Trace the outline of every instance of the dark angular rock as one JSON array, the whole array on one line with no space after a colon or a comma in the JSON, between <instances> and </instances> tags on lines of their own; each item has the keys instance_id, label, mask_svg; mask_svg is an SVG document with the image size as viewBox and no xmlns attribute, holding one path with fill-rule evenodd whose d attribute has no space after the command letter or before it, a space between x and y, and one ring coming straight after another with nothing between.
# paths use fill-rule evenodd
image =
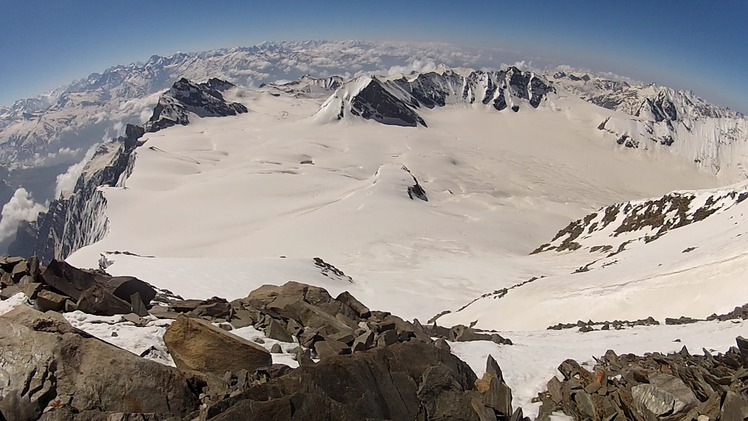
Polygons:
<instances>
[{"instance_id":1,"label":"dark angular rock","mask_svg":"<svg viewBox=\"0 0 748 421\"><path fill-rule=\"evenodd\" d=\"M145 282L137 278L129 276L118 276L103 280L105 284L112 292L115 296L125 301L129 302L134 294L138 294L144 305L149 305L156 295L156 292L154 288Z\"/></svg>"},{"instance_id":2,"label":"dark angular rock","mask_svg":"<svg viewBox=\"0 0 748 421\"><path fill-rule=\"evenodd\" d=\"M345 344L337 341L331 340L324 340L315 342L314 347L317 357L324 360L332 356L342 355L350 352L350 348Z\"/></svg>"},{"instance_id":3,"label":"dark angular rock","mask_svg":"<svg viewBox=\"0 0 748 421\"><path fill-rule=\"evenodd\" d=\"M445 339L441 338L439 338L434 341L434 346L440 349L446 350L447 351L451 351L451 348Z\"/></svg>"},{"instance_id":4,"label":"dark angular rock","mask_svg":"<svg viewBox=\"0 0 748 421\"><path fill-rule=\"evenodd\" d=\"M336 300L341 302L351 308L359 318L368 318L371 314L370 310L363 304L352 296L347 290L339 294Z\"/></svg>"},{"instance_id":5,"label":"dark angular rock","mask_svg":"<svg viewBox=\"0 0 748 421\"><path fill-rule=\"evenodd\" d=\"M18 283L22 278L28 274L28 266L26 261L20 261L14 266L11 272L11 277L14 282Z\"/></svg>"},{"instance_id":6,"label":"dark angular rock","mask_svg":"<svg viewBox=\"0 0 748 421\"><path fill-rule=\"evenodd\" d=\"M270 405L291 405L287 398L293 402L293 413L283 412L284 419L300 420L325 418L332 421L375 419L410 420L417 419L452 419L479 420L471 405L472 396L470 392L475 376L467 365L446 351L436 349L430 344L412 341L366 352L358 352L351 355L330 357L315 364L301 366L285 375L255 386L244 393L216 404L207 411L206 419L249 419L248 408L254 408L263 403Z\"/></svg>"},{"instance_id":7,"label":"dark angular rock","mask_svg":"<svg viewBox=\"0 0 748 421\"><path fill-rule=\"evenodd\" d=\"M26 296L30 299L36 299L38 294L43 288L43 284L36 282L28 282L19 284L24 286L24 292Z\"/></svg>"},{"instance_id":8,"label":"dark angular rock","mask_svg":"<svg viewBox=\"0 0 748 421\"><path fill-rule=\"evenodd\" d=\"M745 368L748 368L748 340L742 336L738 336L736 339L737 346L739 350L741 358L742 364Z\"/></svg>"},{"instance_id":9,"label":"dark angular rock","mask_svg":"<svg viewBox=\"0 0 748 421\"><path fill-rule=\"evenodd\" d=\"M28 271L29 275L33 277L35 280L41 273L41 269L38 257L36 256L31 256L27 261Z\"/></svg>"},{"instance_id":10,"label":"dark angular rock","mask_svg":"<svg viewBox=\"0 0 748 421\"><path fill-rule=\"evenodd\" d=\"M367 331L356 337L352 346L352 351L363 351L368 349L372 347L374 343L375 338L375 334L371 331Z\"/></svg>"},{"instance_id":11,"label":"dark angular rock","mask_svg":"<svg viewBox=\"0 0 748 421\"><path fill-rule=\"evenodd\" d=\"M63 261L52 260L41 275L42 281L56 290L76 300L78 300L83 292L92 287L97 283L97 276L89 272L84 271L74 267Z\"/></svg>"},{"instance_id":12,"label":"dark angular rock","mask_svg":"<svg viewBox=\"0 0 748 421\"><path fill-rule=\"evenodd\" d=\"M141 297L140 293L136 292L131 295L129 302L130 301L132 312L140 317L145 317L149 315L146 305L143 301Z\"/></svg>"},{"instance_id":13,"label":"dark angular rock","mask_svg":"<svg viewBox=\"0 0 748 421\"><path fill-rule=\"evenodd\" d=\"M280 323L275 320L271 320L270 324L268 326L265 331L265 335L269 338L277 340L284 342L293 342L293 338Z\"/></svg>"},{"instance_id":14,"label":"dark angular rock","mask_svg":"<svg viewBox=\"0 0 748 421\"><path fill-rule=\"evenodd\" d=\"M0 290L0 299L6 300L19 293L25 293L25 287L21 285L15 284L6 287Z\"/></svg>"},{"instance_id":15,"label":"dark angular rock","mask_svg":"<svg viewBox=\"0 0 748 421\"><path fill-rule=\"evenodd\" d=\"M726 421L743 421L748 418L748 403L745 398L741 398L738 394L732 391L727 391L721 410L721 420Z\"/></svg>"},{"instance_id":16,"label":"dark angular rock","mask_svg":"<svg viewBox=\"0 0 748 421\"><path fill-rule=\"evenodd\" d=\"M213 82L197 84L183 78L173 84L169 90L160 97L152 116L145 125L145 131L153 132L179 124L184 125L189 123L188 113L192 112L201 117L231 116L248 112L247 108L239 103L227 103L215 86L225 87L228 82L217 80Z\"/></svg>"},{"instance_id":17,"label":"dark angular rock","mask_svg":"<svg viewBox=\"0 0 748 421\"><path fill-rule=\"evenodd\" d=\"M49 311L56 311L58 312L64 310L65 302L69 297L62 295L46 290L41 290L37 295L36 300L36 304L42 312Z\"/></svg>"},{"instance_id":18,"label":"dark angular rock","mask_svg":"<svg viewBox=\"0 0 748 421\"><path fill-rule=\"evenodd\" d=\"M178 370L137 356L76 330L58 313L42 313L25 306L20 306L0 317L0 340L6 373L11 381L4 390L5 398L0 401L0 418L11 420L20 419L37 419L53 399L60 405L52 405L52 413L43 419L54 419L54 413L59 410L63 420L66 414L92 411L93 419L102 419L101 413L155 413L162 418L183 417L197 409L199 402Z\"/></svg>"},{"instance_id":19,"label":"dark angular rock","mask_svg":"<svg viewBox=\"0 0 748 421\"><path fill-rule=\"evenodd\" d=\"M386 347L398 342L399 338L398 334L393 330L388 330L378 335L377 340L377 347Z\"/></svg>"},{"instance_id":20,"label":"dark angular rock","mask_svg":"<svg viewBox=\"0 0 748 421\"><path fill-rule=\"evenodd\" d=\"M81 293L77 302L77 306L79 310L90 314L108 316L119 314L126 314L131 312L131 304L121 299L114 295L110 289L99 283L97 283Z\"/></svg>"}]
</instances>

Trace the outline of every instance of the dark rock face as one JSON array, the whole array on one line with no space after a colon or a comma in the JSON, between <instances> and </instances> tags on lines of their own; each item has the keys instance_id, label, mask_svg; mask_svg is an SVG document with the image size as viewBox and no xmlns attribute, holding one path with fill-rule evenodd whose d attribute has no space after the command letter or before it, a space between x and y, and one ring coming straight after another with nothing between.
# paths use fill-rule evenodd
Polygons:
<instances>
[{"instance_id":1,"label":"dark rock face","mask_svg":"<svg viewBox=\"0 0 748 421\"><path fill-rule=\"evenodd\" d=\"M572 360L567 360L558 367L565 380L550 379L546 392L540 394L539 399L543 402L538 419L547 420L552 412L559 410L576 419L591 419L595 420L614 419L649 420L743 419L748 415L748 396L734 391L745 391L748 387L743 349L733 347L728 352L714 356L704 350L705 356L693 356L684 348L678 353L664 355L656 353L640 357L630 354L619 356L610 350L602 358L598 359L593 371L589 371ZM737 339L739 347L742 338Z\"/></svg>"},{"instance_id":2,"label":"dark rock face","mask_svg":"<svg viewBox=\"0 0 748 421\"><path fill-rule=\"evenodd\" d=\"M475 420L522 419L520 412L512 412L511 394L494 359L488 359L486 376L478 382L470 367L451 354L444 339L433 343L432 336L454 340L492 340L498 343L511 343L498 336L481 333L463 325L448 329L436 326L424 327L417 320L412 323L385 312L371 310L346 291L334 299L322 288L291 282L283 286L262 286L244 299L230 302L219 298L204 300L165 299L143 282L131 277L111 277L102 271L80 270L55 260L45 268L32 259L0 258L0 276L3 293L21 285L13 280L12 273L32 286L39 305L54 311L43 314L23 304L0 319L0 419L50 420L132 419L136 420L185 419L423 419ZM155 306L149 310L153 316L176 317L163 338L178 369L163 366L115 347L74 329L57 311L76 309L95 314L136 313L143 316L148 314L147 305L152 299L169 302L167 307ZM273 365L270 354L262 347L226 332L231 327L226 321L244 326L252 325L284 343L296 342L302 346L294 350L275 344L274 353L293 352L301 367L294 370L282 365ZM137 324L143 322L136 314L128 314L123 318ZM224 321L217 327L209 322Z\"/></svg>"},{"instance_id":3,"label":"dark rock face","mask_svg":"<svg viewBox=\"0 0 748 421\"><path fill-rule=\"evenodd\" d=\"M532 252L533 254L552 250L561 251L578 249L582 247L577 241L583 233L588 234L605 229L612 223L617 223L618 214L626 215L612 233L613 237L623 234L629 234L648 228L655 231L652 235L642 234L642 239L646 242L654 241L672 230L701 221L716 213L724 211L748 199L748 192L744 189L735 189L730 191L714 193L705 198L699 197L696 193L686 192L673 192L656 199L627 202L610 205L573 222L558 232L551 242L542 245ZM595 251L608 251L609 247L599 246ZM620 250L612 252L609 256L617 254Z\"/></svg>"},{"instance_id":4,"label":"dark rock face","mask_svg":"<svg viewBox=\"0 0 748 421\"><path fill-rule=\"evenodd\" d=\"M408 105L388 91L378 79L372 78L371 82L355 96L351 100L351 113L366 119L371 119L384 124L413 127L419 125L426 126L424 120Z\"/></svg>"},{"instance_id":5,"label":"dark rock face","mask_svg":"<svg viewBox=\"0 0 748 421\"><path fill-rule=\"evenodd\" d=\"M335 356L316 364L301 367L288 374L253 387L240 395L219 402L207 408L206 419L217 420L246 419L283 419L296 420L319 419L322 413L328 420L381 419L405 420L427 419L479 420L478 416L471 406L471 399L479 394L472 391L476 376L468 366L448 352L420 342L407 342L348 356Z\"/></svg>"},{"instance_id":6,"label":"dark rock face","mask_svg":"<svg viewBox=\"0 0 748 421\"><path fill-rule=\"evenodd\" d=\"M72 194L52 201L47 212L40 213L35 222L24 222L19 226L15 241L9 245L9 254L27 256L36 255L43 262L49 262L53 259L66 257L79 248L97 241L105 235L108 229L108 220L102 216L107 201L97 187L104 186L120 186L125 178L130 174L134 162L132 153L139 144L138 139L145 133L141 127L128 125L124 136L112 142L101 145L90 162L84 169Z\"/></svg>"},{"instance_id":7,"label":"dark rock face","mask_svg":"<svg viewBox=\"0 0 748 421\"><path fill-rule=\"evenodd\" d=\"M177 124L184 125L189 124L188 112L194 113L201 117L231 116L248 112L247 108L239 103L227 103L219 91L233 87L232 83L213 78L206 83L196 84L182 77L166 93L161 96L152 116L145 125L146 132L154 132Z\"/></svg>"},{"instance_id":8,"label":"dark rock face","mask_svg":"<svg viewBox=\"0 0 748 421\"><path fill-rule=\"evenodd\" d=\"M162 95L152 117L144 126L127 125L125 135L111 142L101 145L92 159L85 167L71 195L52 201L47 211L40 214L35 222L25 222L19 225L15 240L9 246L9 254L27 256L37 255L41 261L46 263L54 259L64 259L77 249L102 239L108 231L109 222L104 213L107 203L103 194L97 189L101 186L120 187L131 173L135 160L134 150L141 145L140 138L147 132L154 132L176 124L188 124L188 112L192 112L202 117L234 115L247 112L246 107L238 103L227 103L219 91L234 85L218 79L210 79L207 83L195 84L183 78L176 82L169 91Z\"/></svg>"},{"instance_id":9,"label":"dark rock face","mask_svg":"<svg viewBox=\"0 0 748 421\"><path fill-rule=\"evenodd\" d=\"M425 127L426 123L417 112L420 107L431 108L442 107L450 103L465 103L472 104L478 100L487 105L491 104L496 110L501 111L510 106L516 112L520 110L519 103L524 102L536 109L549 94L556 91L549 82L530 72L523 72L513 66L505 70L488 72L474 71L465 76L449 70L442 73L431 72L418 75L415 79L409 80L404 77L393 81L381 81L374 77L365 88L350 98L350 113L385 124L413 127L420 125ZM346 117L343 106L338 118Z\"/></svg>"}]
</instances>

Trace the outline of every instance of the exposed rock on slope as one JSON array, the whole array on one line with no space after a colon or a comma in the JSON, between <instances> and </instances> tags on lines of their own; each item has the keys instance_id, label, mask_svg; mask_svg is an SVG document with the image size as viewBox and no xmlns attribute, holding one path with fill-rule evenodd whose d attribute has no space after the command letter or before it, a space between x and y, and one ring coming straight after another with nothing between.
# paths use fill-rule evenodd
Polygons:
<instances>
[{"instance_id":1,"label":"exposed rock on slope","mask_svg":"<svg viewBox=\"0 0 748 421\"><path fill-rule=\"evenodd\" d=\"M182 77L165 93L159 99L152 116L144 125L146 132L155 132L177 124L184 125L189 124L188 112L194 113L201 117L209 117L230 116L248 112L247 108L239 103L227 103L220 92L235 86L231 83L213 78L204 83L196 84Z\"/></svg>"},{"instance_id":2,"label":"exposed rock on slope","mask_svg":"<svg viewBox=\"0 0 748 421\"><path fill-rule=\"evenodd\" d=\"M543 403L538 420L548 420L552 412L560 410L577 420L589 419L594 420L620 419L635 420L742 420L748 417L748 379L746 375L748 344L744 338L737 338L738 348L733 348L724 354L714 356L704 350L705 356L692 356L684 347L679 353L666 355L656 353L640 357L630 354L618 356L612 351L608 351L602 358L598 359L593 371L589 371L571 359L558 366L564 380L552 379L547 384L547 391L539 396Z\"/></svg>"},{"instance_id":3,"label":"exposed rock on slope","mask_svg":"<svg viewBox=\"0 0 748 421\"><path fill-rule=\"evenodd\" d=\"M125 180L131 172L134 161L133 151L140 144L138 139L146 132L142 127L127 125L126 135L114 141L101 145L91 160L85 166L72 194L66 197L61 197L51 202L47 211L40 214L35 222L25 222L19 225L15 240L9 247L10 254L26 256L37 255L43 262L48 262L55 258L64 258L79 248L97 241L107 233L108 221L104 214L106 207L106 200L99 190L101 186L119 187L124 185Z\"/></svg>"},{"instance_id":4,"label":"exposed rock on slope","mask_svg":"<svg viewBox=\"0 0 748 421\"><path fill-rule=\"evenodd\" d=\"M260 420L317 419L345 420L371 418L388 419L441 419L470 420L523 419L521 409L513 412L511 391L494 359L488 358L486 375L479 381L468 365L452 354L443 339L433 342L431 337L446 333L451 340L493 340L463 325L450 329L407 322L386 312L371 311L346 291L334 299L323 289L293 282L280 287L266 286L252 292L247 298L230 303L216 298L211 303L227 310L200 316L212 320L229 320L238 327L252 322L269 336L287 342L298 341L296 358L300 365L298 369L273 364L268 351L233 335L203 320L181 316L166 330L164 340L178 368L166 367L125 351L76 330L56 312L41 313L22 304L0 318L0 355L5 381L0 383L0 419L26 420L143 419L256 419ZM114 283L104 273L83 271L57 261L45 269L36 262L11 257L1 260L2 279L30 277L47 292L51 289L84 299L89 290ZM129 280L115 283L113 296L144 289ZM131 306L146 308L154 294L152 290L140 304ZM39 295L30 295L31 302L41 306ZM170 313L153 309L152 314L170 317ZM169 301L173 309L181 308L183 302ZM3 295L15 283L2 286ZM115 302L102 303L117 307Z\"/></svg>"},{"instance_id":5,"label":"exposed rock on slope","mask_svg":"<svg viewBox=\"0 0 748 421\"><path fill-rule=\"evenodd\" d=\"M455 103L492 105L498 111L510 108L517 113L524 102L536 109L554 88L544 79L530 72L524 72L512 66L505 70L488 72L473 71L466 75L450 70L420 74L414 78L385 79L369 76L363 76L342 86L323 104L316 116L323 121L339 120L351 115L373 120L385 124L414 127L427 125L417 111L420 107L433 108Z\"/></svg>"},{"instance_id":6,"label":"exposed rock on slope","mask_svg":"<svg viewBox=\"0 0 748 421\"><path fill-rule=\"evenodd\" d=\"M188 111L202 117L215 116L229 116L247 112L247 108L238 103L226 103L219 90L234 86L227 82L212 78L206 83L196 84L181 78L169 91L162 95L150 120L143 127L128 125L124 136L100 146L93 158L86 164L72 194L66 197L61 197L51 203L47 212L40 214L36 221L20 224L16 238L9 248L9 254L26 256L37 255L44 263L56 259L63 259L79 248L97 241L104 237L108 229L108 220L105 215L106 199L99 189L103 186L122 187L132 170L136 156L135 149L142 144L140 138L147 132L154 132L178 124L188 124Z\"/></svg>"},{"instance_id":7,"label":"exposed rock on slope","mask_svg":"<svg viewBox=\"0 0 748 421\"><path fill-rule=\"evenodd\" d=\"M674 192L657 199L641 200L611 205L571 223L556 234L552 241L537 248L534 253L554 250L558 252L583 248L593 252L620 252L621 248L634 241L642 240L647 243L656 240L669 231L701 221L714 214L723 212L748 199L748 185L737 188L714 191L688 192Z\"/></svg>"}]
</instances>

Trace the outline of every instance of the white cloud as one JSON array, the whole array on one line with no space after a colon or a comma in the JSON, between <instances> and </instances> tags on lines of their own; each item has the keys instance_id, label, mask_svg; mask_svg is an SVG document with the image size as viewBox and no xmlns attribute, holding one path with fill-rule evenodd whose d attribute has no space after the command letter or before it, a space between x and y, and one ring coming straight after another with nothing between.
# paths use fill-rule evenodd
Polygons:
<instances>
[{"instance_id":1,"label":"white cloud","mask_svg":"<svg viewBox=\"0 0 748 421\"><path fill-rule=\"evenodd\" d=\"M56 179L55 198L58 198L62 195L67 195L71 193L86 164L93 156L96 150L100 144L96 144L89 148L84 157L81 161L69 167L65 173L58 175Z\"/></svg>"},{"instance_id":2,"label":"white cloud","mask_svg":"<svg viewBox=\"0 0 748 421\"><path fill-rule=\"evenodd\" d=\"M0 221L0 241L2 241L16 234L18 225L22 221L36 221L38 213L48 210L43 204L35 203L27 191L21 187L16 190L13 197L4 205L1 212L2 218Z\"/></svg>"},{"instance_id":3,"label":"white cloud","mask_svg":"<svg viewBox=\"0 0 748 421\"><path fill-rule=\"evenodd\" d=\"M405 75L409 74L414 71L419 73L423 73L432 71L436 69L436 64L431 60L421 61L423 60L415 60L404 66L394 66L390 67L388 71L388 75L398 75L400 74Z\"/></svg>"},{"instance_id":4,"label":"white cloud","mask_svg":"<svg viewBox=\"0 0 748 421\"><path fill-rule=\"evenodd\" d=\"M139 116L139 120L142 124L143 123L149 120L153 113L153 109L151 108L145 108L140 112Z\"/></svg>"}]
</instances>

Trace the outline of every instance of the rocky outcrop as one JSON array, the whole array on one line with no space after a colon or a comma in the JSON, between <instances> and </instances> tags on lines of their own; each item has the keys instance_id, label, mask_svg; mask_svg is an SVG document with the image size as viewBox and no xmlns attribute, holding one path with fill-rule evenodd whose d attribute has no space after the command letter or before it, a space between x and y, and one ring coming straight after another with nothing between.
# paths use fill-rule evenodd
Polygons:
<instances>
[{"instance_id":1,"label":"rocky outcrop","mask_svg":"<svg viewBox=\"0 0 748 421\"><path fill-rule=\"evenodd\" d=\"M47 266L40 265L35 257L28 260L16 257L7 257L0 260L0 298L5 299L17 293L24 293L29 299L34 301L40 310L67 311L80 310L89 314L110 316L116 314L126 314L133 313L139 316L147 316L147 308L156 295L155 289L148 284L136 278L128 276L113 277L102 271L81 270L61 261L54 260Z\"/></svg>"},{"instance_id":2,"label":"rocky outcrop","mask_svg":"<svg viewBox=\"0 0 748 421\"><path fill-rule=\"evenodd\" d=\"M205 419L214 420L246 419L251 420L279 419L292 420L319 419L322 413L328 420L385 419L401 420L422 419L479 420L478 414L471 405L474 400L480 403L480 394L472 389L477 377L468 366L448 352L422 342L407 342L352 355L332 357L312 365L304 365L288 374L252 387L239 395L211 404L203 413Z\"/></svg>"},{"instance_id":3,"label":"rocky outcrop","mask_svg":"<svg viewBox=\"0 0 748 421\"><path fill-rule=\"evenodd\" d=\"M165 93L160 97L152 116L144 125L146 132L155 132L178 124L183 125L189 124L189 113L193 113L201 117L210 117L231 116L248 112L247 108L239 103L229 103L225 101L220 91L233 87L231 83L214 78L205 83L196 84L182 77Z\"/></svg>"},{"instance_id":4,"label":"rocky outcrop","mask_svg":"<svg viewBox=\"0 0 748 421\"><path fill-rule=\"evenodd\" d=\"M448 104L457 103L491 105L495 110L500 111L510 108L516 113L526 105L536 108L545 100L548 94L555 91L552 85L543 78L531 72L524 72L512 66L505 70L485 72L481 71L473 71L466 75L450 70L420 74L414 77L390 80L371 76L362 76L343 85L324 103L316 117L326 122L343 119L350 115L376 121L384 124L411 127L428 125L418 112L421 107L429 108L442 107Z\"/></svg>"},{"instance_id":5,"label":"rocky outcrop","mask_svg":"<svg viewBox=\"0 0 748 421\"><path fill-rule=\"evenodd\" d=\"M648 243L656 240L668 232L703 220L714 214L724 212L748 199L748 186L741 185L736 188L730 188L713 191L683 192L673 192L656 199L640 200L610 205L571 223L556 234L550 243L544 244L532 252L533 254L552 250L559 252L570 250L586 249L592 252L607 253L609 257L621 252L623 247L635 240L641 240ZM626 239L619 240L619 236Z\"/></svg>"},{"instance_id":6,"label":"rocky outcrop","mask_svg":"<svg viewBox=\"0 0 748 421\"><path fill-rule=\"evenodd\" d=\"M57 313L41 313L24 305L0 317L1 371L3 380L0 384L0 418L9 420L62 419L106 419L114 414L157 414L159 418L177 417L181 418L196 410L199 404L198 398L183 375L176 369L142 358L74 329Z\"/></svg>"},{"instance_id":7,"label":"rocky outcrop","mask_svg":"<svg viewBox=\"0 0 748 421\"><path fill-rule=\"evenodd\" d=\"M229 302L219 298L204 300L165 299L143 282L131 277L110 277L101 271L84 271L54 260L47 268L32 259L5 258L0 261L2 293L23 281L35 286L36 294L29 295L30 303L60 311L76 309L99 314L134 312L148 308L151 299L168 302L167 307L153 306L149 312L156 317L177 317L164 334L164 342L177 368L167 367L130 353L74 329L58 312L41 313L23 304L0 319L0 418L13 420L162 419L319 419L346 420L363 418L486 420L506 419L510 414L522 420L521 412L512 412L510 388L504 381L497 363L489 358L487 374L479 381L469 366L450 353L445 337L455 341L490 340L500 343L511 343L499 336L482 333L464 325L447 329L435 325L424 327L417 320L412 323L385 312L371 310L346 291L334 299L324 289L294 282L279 286L262 286L244 299ZM295 359L300 363L297 369L272 363L271 354L259 345L230 334L232 327L255 326L271 338L287 343L296 342ZM124 318L138 324L138 315L130 314ZM273 353L285 352L276 342Z\"/></svg>"},{"instance_id":8,"label":"rocky outcrop","mask_svg":"<svg viewBox=\"0 0 748 421\"><path fill-rule=\"evenodd\" d=\"M39 214L36 221L20 223L15 240L9 247L9 254L24 256L37 255L42 262L48 262L56 258L64 258L79 248L97 241L105 236L108 230L108 220L104 215L106 199L98 187L104 186L117 187L122 185L131 172L134 161L133 151L140 145L139 139L145 132L141 127L128 125L125 135L112 142L106 143L100 146L91 160L85 166L72 194L57 199L51 202L47 211Z\"/></svg>"},{"instance_id":9,"label":"rocky outcrop","mask_svg":"<svg viewBox=\"0 0 748 421\"><path fill-rule=\"evenodd\" d=\"M572 360L565 361L558 368L564 379L552 378L547 385L547 392L541 393L538 400L543 401L538 420L549 420L551 413L559 410L577 420L589 419L594 420L622 419L637 420L742 420L748 416L748 384L745 339L737 337L738 348L734 347L724 354L712 355L704 349L704 356L692 356L685 347L678 353L666 355L655 353L640 357L630 354L618 356L612 351L608 351L597 363L591 372Z\"/></svg>"},{"instance_id":10,"label":"rocky outcrop","mask_svg":"<svg viewBox=\"0 0 748 421\"><path fill-rule=\"evenodd\" d=\"M103 186L123 187L133 168L136 148L142 144L141 137L147 132L154 132L176 124L189 124L188 112L202 117L236 115L247 111L243 105L236 103L227 103L219 91L234 85L218 79L210 79L207 83L196 84L181 78L169 91L162 95L152 117L144 126L127 125L124 136L100 146L91 160L86 165L71 194L52 201L47 211L40 213L35 222L23 222L18 228L15 241L9 245L9 254L27 256L37 255L42 262L65 258L78 249L101 239L107 234L109 221L105 214L107 203L106 198L99 188Z\"/></svg>"}]
</instances>

